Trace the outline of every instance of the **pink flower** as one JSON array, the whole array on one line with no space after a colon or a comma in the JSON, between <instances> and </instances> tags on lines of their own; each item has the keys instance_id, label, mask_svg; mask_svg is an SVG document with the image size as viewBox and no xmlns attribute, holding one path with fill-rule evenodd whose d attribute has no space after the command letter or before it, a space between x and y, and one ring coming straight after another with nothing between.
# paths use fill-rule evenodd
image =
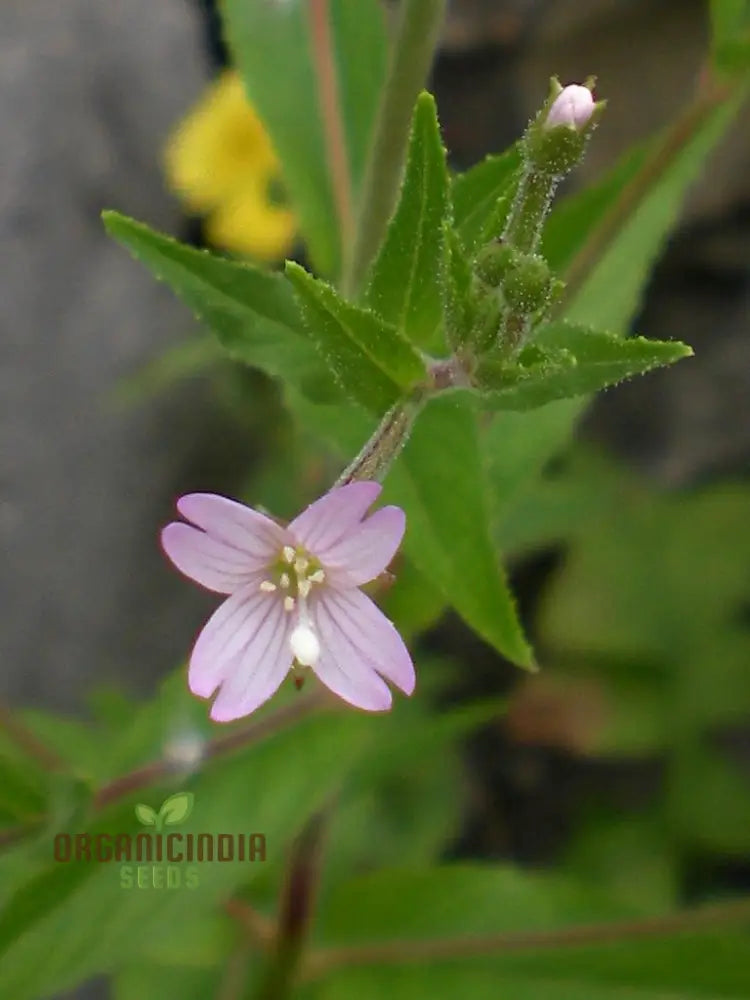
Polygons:
<instances>
[{"instance_id":1,"label":"pink flower","mask_svg":"<svg viewBox=\"0 0 750 1000\"><path fill-rule=\"evenodd\" d=\"M251 713L276 691L290 669L310 667L328 688L350 704L375 712L389 709L392 695L383 677L408 695L414 690L415 676L411 657L395 627L358 587L377 577L391 561L403 537L406 516L399 507L387 506L363 518L381 491L379 483L359 481L331 490L283 527L265 515L233 500L210 494L190 494L179 499L177 509L191 524L172 522L161 533L163 549L180 571L209 590L230 595L211 617L196 640L189 664L189 687L194 694L207 699L220 689L210 713L215 721L230 721Z\"/></svg>"},{"instance_id":2,"label":"pink flower","mask_svg":"<svg viewBox=\"0 0 750 1000\"><path fill-rule=\"evenodd\" d=\"M547 129L563 125L579 130L583 128L589 120L594 110L594 100L591 90L583 85L571 84L565 87L557 97L551 106L544 124Z\"/></svg>"}]
</instances>

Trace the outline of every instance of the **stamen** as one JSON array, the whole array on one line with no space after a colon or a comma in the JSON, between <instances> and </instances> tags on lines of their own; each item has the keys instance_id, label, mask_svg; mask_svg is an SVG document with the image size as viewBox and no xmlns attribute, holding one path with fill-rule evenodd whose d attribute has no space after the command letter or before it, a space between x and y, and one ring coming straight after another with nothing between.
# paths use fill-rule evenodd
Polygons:
<instances>
[{"instance_id":1,"label":"stamen","mask_svg":"<svg viewBox=\"0 0 750 1000\"><path fill-rule=\"evenodd\" d=\"M288 589L290 585L290 578L288 574L284 573L281 574L279 582L282 589Z\"/></svg>"},{"instance_id":2,"label":"stamen","mask_svg":"<svg viewBox=\"0 0 750 1000\"><path fill-rule=\"evenodd\" d=\"M295 599L289 595L284 598L283 607L286 612L290 612L294 610L295 604Z\"/></svg>"},{"instance_id":3,"label":"stamen","mask_svg":"<svg viewBox=\"0 0 750 1000\"><path fill-rule=\"evenodd\" d=\"M289 563L293 562L295 558L295 551L290 545L285 545L282 550L282 555L284 560Z\"/></svg>"},{"instance_id":4,"label":"stamen","mask_svg":"<svg viewBox=\"0 0 750 1000\"><path fill-rule=\"evenodd\" d=\"M277 586L272 581L268 580L263 580L260 584L260 588L259 588L262 592L271 593L277 590Z\"/></svg>"},{"instance_id":5,"label":"stamen","mask_svg":"<svg viewBox=\"0 0 750 1000\"><path fill-rule=\"evenodd\" d=\"M309 565L309 560L306 558L301 556L297 557L294 563L294 567L295 571L299 574L303 574L307 569Z\"/></svg>"},{"instance_id":6,"label":"stamen","mask_svg":"<svg viewBox=\"0 0 750 1000\"><path fill-rule=\"evenodd\" d=\"M303 578L298 581L298 592L301 598L305 598L309 595L312 585L308 579Z\"/></svg>"},{"instance_id":7,"label":"stamen","mask_svg":"<svg viewBox=\"0 0 750 1000\"><path fill-rule=\"evenodd\" d=\"M316 571L309 575L308 580L314 583L323 583L325 579L325 572L321 569L316 570Z\"/></svg>"}]
</instances>

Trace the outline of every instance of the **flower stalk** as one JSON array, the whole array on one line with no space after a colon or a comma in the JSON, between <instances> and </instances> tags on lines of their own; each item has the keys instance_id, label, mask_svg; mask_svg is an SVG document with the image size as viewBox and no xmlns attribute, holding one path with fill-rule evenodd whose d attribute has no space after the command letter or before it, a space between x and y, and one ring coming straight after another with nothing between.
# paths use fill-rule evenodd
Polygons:
<instances>
[{"instance_id":1,"label":"flower stalk","mask_svg":"<svg viewBox=\"0 0 750 1000\"><path fill-rule=\"evenodd\" d=\"M545 263L538 253L543 228L558 182L581 161L590 135L606 106L605 102L594 102L592 91L594 78L587 80L585 85L573 84L564 87L553 77L547 100L528 128L521 142L523 161L522 174L500 243L507 258L498 285L504 306L496 343L505 357L514 356L527 340L535 320L547 310L554 282Z\"/></svg>"},{"instance_id":2,"label":"flower stalk","mask_svg":"<svg viewBox=\"0 0 750 1000\"><path fill-rule=\"evenodd\" d=\"M422 399L417 395L393 406L384 416L373 434L356 457L342 473L334 485L338 487L360 480L382 481L393 462L405 445L421 405Z\"/></svg>"}]
</instances>

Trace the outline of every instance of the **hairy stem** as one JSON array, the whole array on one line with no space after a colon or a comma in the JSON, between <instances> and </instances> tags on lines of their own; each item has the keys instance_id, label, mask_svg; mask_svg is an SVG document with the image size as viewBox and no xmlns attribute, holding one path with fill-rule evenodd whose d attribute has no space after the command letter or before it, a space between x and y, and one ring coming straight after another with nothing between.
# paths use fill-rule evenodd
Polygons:
<instances>
[{"instance_id":1,"label":"hairy stem","mask_svg":"<svg viewBox=\"0 0 750 1000\"><path fill-rule=\"evenodd\" d=\"M274 921L258 911L245 900L239 899L228 899L224 905L225 912L242 928L248 941L263 950L267 950L270 946L276 933L276 925Z\"/></svg>"},{"instance_id":2,"label":"hairy stem","mask_svg":"<svg viewBox=\"0 0 750 1000\"><path fill-rule=\"evenodd\" d=\"M534 253L538 247L544 222L552 199L557 181L554 176L542 173L527 166L519 184L502 238L506 242L524 253Z\"/></svg>"},{"instance_id":3,"label":"hairy stem","mask_svg":"<svg viewBox=\"0 0 750 1000\"><path fill-rule=\"evenodd\" d=\"M750 899L745 898L727 903L706 905L663 916L599 924L565 927L558 930L492 934L418 941L396 941L349 947L322 949L310 954L304 972L306 979L318 978L337 968L350 965L393 964L459 959L515 953L616 943L638 939L666 937L712 927L718 924L743 922L750 918Z\"/></svg>"},{"instance_id":4,"label":"hairy stem","mask_svg":"<svg viewBox=\"0 0 750 1000\"><path fill-rule=\"evenodd\" d=\"M360 452L339 477L334 486L339 487L358 480L382 480L406 442L419 409L420 403L419 399L409 399L397 404L385 414L376 430Z\"/></svg>"},{"instance_id":5,"label":"hairy stem","mask_svg":"<svg viewBox=\"0 0 750 1000\"><path fill-rule=\"evenodd\" d=\"M430 70L446 5L446 0L401 0L398 24L387 77L376 121L363 184L361 202L353 253L342 283L344 293L351 296L358 292L367 270L379 246L396 202L408 141L411 116L418 94L424 85Z\"/></svg>"},{"instance_id":6,"label":"hairy stem","mask_svg":"<svg viewBox=\"0 0 750 1000\"><path fill-rule=\"evenodd\" d=\"M350 255L354 228L352 182L343 123L336 59L331 32L330 0L310 0L309 11L313 63L317 81L327 158L338 219L343 261Z\"/></svg>"},{"instance_id":7,"label":"hairy stem","mask_svg":"<svg viewBox=\"0 0 750 1000\"><path fill-rule=\"evenodd\" d=\"M319 690L307 696L298 697L282 707L230 734L214 739L207 744L203 756L204 762L263 741L270 736L330 704L328 696ZM167 778L175 772L175 764L167 759L159 759L117 778L100 788L93 800L95 809L101 809L133 793Z\"/></svg>"},{"instance_id":8,"label":"hairy stem","mask_svg":"<svg viewBox=\"0 0 750 1000\"><path fill-rule=\"evenodd\" d=\"M282 1000L287 997L296 980L316 908L322 863L323 845L331 809L329 805L313 815L305 825L292 848L281 898L275 945L256 994L256 1000Z\"/></svg>"}]
</instances>

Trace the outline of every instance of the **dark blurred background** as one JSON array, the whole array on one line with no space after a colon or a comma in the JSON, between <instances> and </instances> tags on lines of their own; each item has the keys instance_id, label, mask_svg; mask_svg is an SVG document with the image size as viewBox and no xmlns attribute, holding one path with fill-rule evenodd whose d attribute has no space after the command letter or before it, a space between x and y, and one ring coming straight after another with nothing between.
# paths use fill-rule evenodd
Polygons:
<instances>
[{"instance_id":1,"label":"dark blurred background","mask_svg":"<svg viewBox=\"0 0 750 1000\"><path fill-rule=\"evenodd\" d=\"M159 159L167 133L195 101L224 58L213 7L209 0L120 0L4 0L0 8L0 221L3 252L0 295L0 695L12 704L81 711L90 688L111 681L146 694L181 660L211 601L184 584L163 562L156 541L158 527L170 516L174 497L189 488L237 492L262 447L217 400L210 378L197 375L133 406L119 402L118 385L194 329L187 311L103 233L98 212L112 206L183 238L201 241L200 226L186 218L166 190ZM568 83L596 74L610 108L573 186L593 179L631 143L668 123L691 91L707 47L707 3L697 0L452 0L433 83L453 164L460 169L514 141L543 98L552 72ZM697 360L606 393L591 409L581 431L663 486L689 486L747 473L750 450L750 269L750 116L745 112L693 191L680 226L657 269L639 318L639 333L688 341ZM455 849L541 862L553 855L572 807L597 779L595 772L561 750L518 748L491 732L471 747L480 790L463 839ZM470 657L476 666L464 695L504 686L512 675L451 618L430 635L430 646ZM524 612L531 620L537 595L558 555L553 550L513 568ZM630 769L622 777L625 798L640 795L658 775ZM490 804L516 817L515 825L500 824Z\"/></svg>"}]
</instances>

